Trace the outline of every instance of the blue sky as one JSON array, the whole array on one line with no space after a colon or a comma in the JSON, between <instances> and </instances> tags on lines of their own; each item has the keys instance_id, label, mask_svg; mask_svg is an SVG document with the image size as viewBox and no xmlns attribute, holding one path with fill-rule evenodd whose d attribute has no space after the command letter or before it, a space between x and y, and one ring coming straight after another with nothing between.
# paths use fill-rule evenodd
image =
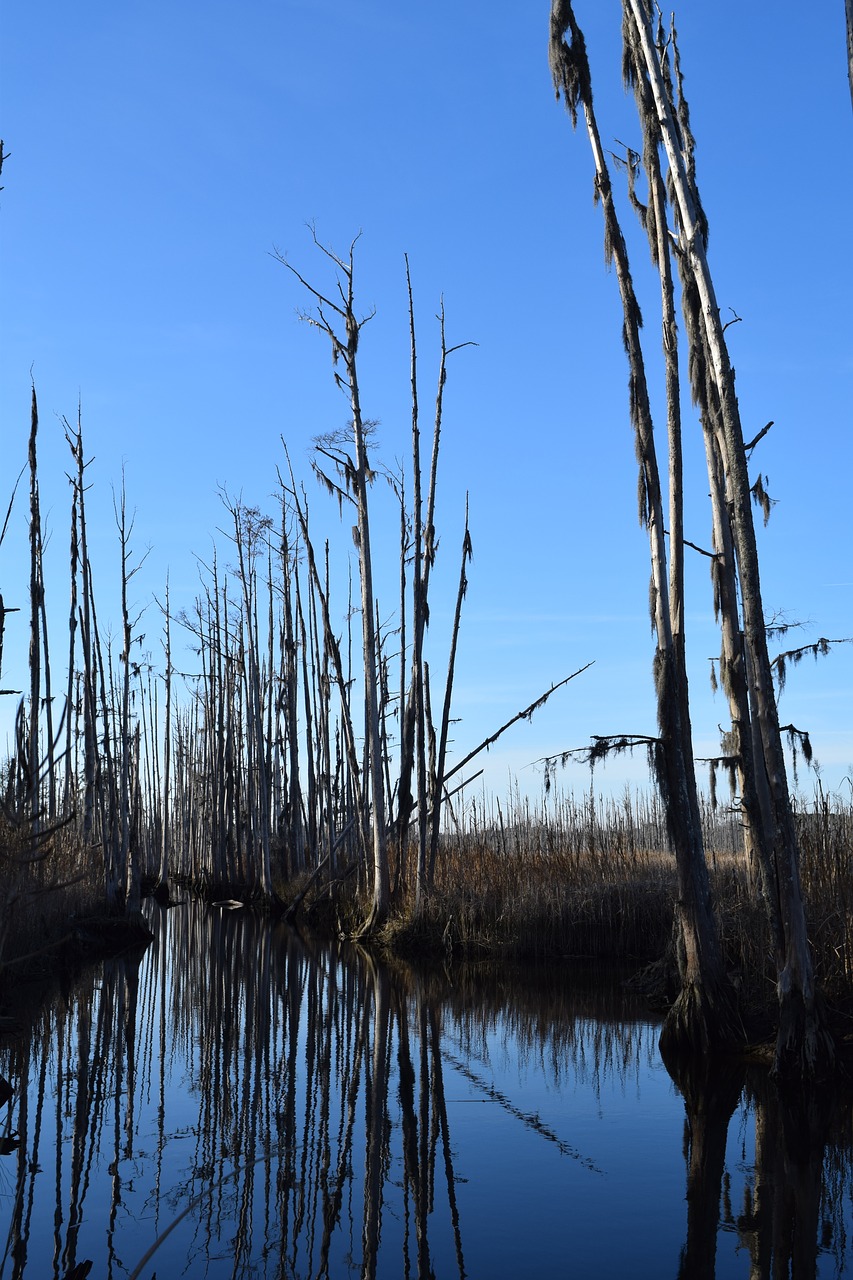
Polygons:
<instances>
[{"instance_id":1,"label":"blue sky","mask_svg":"<svg viewBox=\"0 0 853 1280\"><path fill-rule=\"evenodd\" d=\"M198 589L197 564L225 521L218 487L273 511L282 435L310 494L314 532L333 540L337 602L343 616L351 539L308 469L312 438L346 423L346 405L332 384L329 350L297 314L308 302L273 250L325 287L331 279L305 225L341 254L360 231L356 262L362 310L377 309L361 344L364 412L378 421L376 461L408 458L410 425L404 253L409 255L417 309L423 424L428 429L435 386L438 302L444 296L448 341L477 343L453 356L447 385L431 639L434 672L442 671L455 592L466 490L474 549L457 672L456 751L462 754L556 681L592 659L595 665L489 753L487 781L500 794L512 778L534 795L542 788L532 761L608 732L654 732L646 538L636 521L636 482L616 281L605 271L588 146L554 98L547 61L548 5L434 3L414 9L379 0L335 8L306 1L124 6L94 1L82 6L9 4L4 11L1 130L9 157L3 172L0 373L5 502L26 455L31 377L39 394L42 506L51 534L48 588L55 596L57 649L67 600L68 462L59 419L81 411L90 466L92 551L102 614L117 619L118 553L111 498L124 466L138 552L151 551L134 585L142 608L170 574L175 608L190 604ZM853 132L841 0L804 13L800 4L683 4L678 19L718 301L742 319L728 331L746 430L776 422L754 457L778 503L760 539L766 609L810 624L792 643L853 635L849 478L853 475L850 210L853 205ZM826 786L839 788L853 763L853 645L790 673L781 717L811 731ZM620 82L619 4L577 3L589 47L600 127L607 146L638 145L638 125ZM718 650L706 564L696 556L687 601L696 754L714 754L726 705L709 694L708 661ZM7 604L26 605L26 504L21 493L0 556L0 585ZM707 546L710 522L699 429L688 421L688 538ZM375 490L383 616L396 610L396 526L387 495ZM659 369L654 278L626 207L635 275L645 300L647 360ZM3 685L24 688L23 614L8 620ZM598 776L602 789L647 777L642 759L615 762ZM158 660L160 619L154 606L143 616L146 644Z\"/></svg>"}]
</instances>

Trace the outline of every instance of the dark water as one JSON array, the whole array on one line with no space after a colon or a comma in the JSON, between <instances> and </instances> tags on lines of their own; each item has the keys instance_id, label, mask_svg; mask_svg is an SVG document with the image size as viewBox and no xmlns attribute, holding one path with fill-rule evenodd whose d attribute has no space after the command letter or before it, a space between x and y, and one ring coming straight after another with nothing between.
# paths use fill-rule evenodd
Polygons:
<instances>
[{"instance_id":1,"label":"dark water","mask_svg":"<svg viewBox=\"0 0 853 1280\"><path fill-rule=\"evenodd\" d=\"M563 974L523 981L462 971L418 976L381 967L360 953L304 943L284 926L269 928L248 914L185 906L154 916L157 940L141 957L105 963L45 1012L33 1038L2 1050L0 1069L15 1089L0 1140L0 1277L59 1278L92 1259L91 1278L384 1277L718 1277L837 1276L853 1274L853 1180L850 1104L824 1096L811 1115L783 1110L765 1081L720 1072L675 1087L658 1057L656 1026L615 987Z\"/></svg>"}]
</instances>

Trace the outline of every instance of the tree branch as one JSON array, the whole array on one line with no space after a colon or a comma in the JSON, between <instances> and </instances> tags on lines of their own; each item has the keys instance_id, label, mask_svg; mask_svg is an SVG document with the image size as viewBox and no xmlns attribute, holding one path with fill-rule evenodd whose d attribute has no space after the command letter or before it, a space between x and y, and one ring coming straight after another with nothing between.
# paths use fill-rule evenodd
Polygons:
<instances>
[{"instance_id":1,"label":"tree branch","mask_svg":"<svg viewBox=\"0 0 853 1280\"><path fill-rule=\"evenodd\" d=\"M554 692L591 667L594 662L590 662L554 685L526 708L515 715L493 734L487 738L450 770L444 774L442 781L444 784L481 752L491 746L502 736L504 732L521 719L530 719L534 712L543 706Z\"/></svg>"}]
</instances>

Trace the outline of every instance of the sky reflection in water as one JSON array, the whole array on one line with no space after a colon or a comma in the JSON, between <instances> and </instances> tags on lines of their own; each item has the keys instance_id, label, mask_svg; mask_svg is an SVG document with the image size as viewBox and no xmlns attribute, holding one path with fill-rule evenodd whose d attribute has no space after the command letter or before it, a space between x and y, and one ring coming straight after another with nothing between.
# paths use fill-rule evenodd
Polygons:
<instances>
[{"instance_id":1,"label":"sky reflection in water","mask_svg":"<svg viewBox=\"0 0 853 1280\"><path fill-rule=\"evenodd\" d=\"M853 1234L850 1100L810 1120L784 1115L765 1081L737 1076L685 1083L683 1099L659 1060L656 1028L619 990L562 973L514 983L505 975L390 972L361 953L305 943L283 926L269 927L245 911L220 913L190 903L165 912L151 905L158 940L140 957L113 959L73 985L43 1016L30 1040L4 1048L0 1065L16 1094L3 1116L9 1151L0 1161L0 1209L6 1229L0 1278L64 1278L77 1262L92 1259L92 1279L188 1277L502 1277L506 1276L767 1277L796 1255L794 1275L840 1276Z\"/></svg>"}]
</instances>

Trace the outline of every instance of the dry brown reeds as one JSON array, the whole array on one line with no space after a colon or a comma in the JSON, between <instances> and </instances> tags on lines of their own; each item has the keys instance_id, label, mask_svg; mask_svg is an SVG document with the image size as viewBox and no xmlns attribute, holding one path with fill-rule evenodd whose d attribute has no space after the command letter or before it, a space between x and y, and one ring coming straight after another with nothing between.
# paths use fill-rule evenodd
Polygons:
<instances>
[{"instance_id":1,"label":"dry brown reeds","mask_svg":"<svg viewBox=\"0 0 853 1280\"><path fill-rule=\"evenodd\" d=\"M636 970L667 953L672 939L672 909L677 890L675 860L667 841L665 815L656 795L626 794L620 798L562 795L540 805L515 796L503 807L497 799L471 804L458 828L444 834L434 887L416 912L412 894L399 896L382 937L382 944L395 954L557 964L587 960L596 967L615 964ZM796 811L802 850L803 885L813 929L810 939L823 991L837 1012L853 1007L853 803L818 790L813 802L800 797ZM702 812L714 904L727 968L738 991L744 1013L753 1018L775 1006L775 963L765 912L754 893L742 847L737 812L717 810L708 802ZM309 918L320 919L327 889L317 890ZM336 920L346 920L349 906L338 900Z\"/></svg>"},{"instance_id":2,"label":"dry brown reeds","mask_svg":"<svg viewBox=\"0 0 853 1280\"><path fill-rule=\"evenodd\" d=\"M67 823L43 832L35 839L27 823L18 821L5 808L0 819L0 975L5 977L21 975L46 962L73 935L73 918L88 915L102 898L102 870L96 857L85 857L75 833Z\"/></svg>"},{"instance_id":3,"label":"dry brown reeds","mask_svg":"<svg viewBox=\"0 0 853 1280\"><path fill-rule=\"evenodd\" d=\"M665 819L656 797L626 795L619 799L561 796L543 806L515 796L503 808L498 800L471 804L458 828L443 835L434 885L417 913L406 897L400 901L383 936L385 944L400 953L434 951L479 956L491 954L523 961L587 960L602 963L640 964L662 954L671 935L675 864L666 846Z\"/></svg>"}]
</instances>

